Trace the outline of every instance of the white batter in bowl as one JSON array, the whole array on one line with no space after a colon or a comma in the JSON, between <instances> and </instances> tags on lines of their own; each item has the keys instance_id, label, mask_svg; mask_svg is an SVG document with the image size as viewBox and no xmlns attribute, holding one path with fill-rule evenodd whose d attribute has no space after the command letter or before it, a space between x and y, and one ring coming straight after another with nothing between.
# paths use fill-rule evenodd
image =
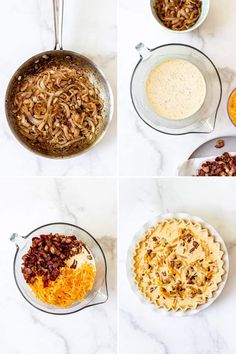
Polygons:
<instances>
[{"instance_id":1,"label":"white batter in bowl","mask_svg":"<svg viewBox=\"0 0 236 354\"><path fill-rule=\"evenodd\" d=\"M172 58L162 62L153 68L148 77L146 83L146 92L148 101L153 110L158 114L167 119L179 120L187 118L196 113L201 107L204 102L206 95L206 85L205 80L201 72L197 67L197 66L186 60L176 58Z\"/></svg>"}]
</instances>

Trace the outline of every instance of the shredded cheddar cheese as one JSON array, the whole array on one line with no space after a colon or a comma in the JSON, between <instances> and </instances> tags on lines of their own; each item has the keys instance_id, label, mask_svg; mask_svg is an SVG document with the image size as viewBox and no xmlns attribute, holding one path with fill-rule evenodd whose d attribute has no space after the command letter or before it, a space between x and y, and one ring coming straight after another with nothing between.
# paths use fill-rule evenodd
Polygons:
<instances>
[{"instance_id":1,"label":"shredded cheddar cheese","mask_svg":"<svg viewBox=\"0 0 236 354\"><path fill-rule=\"evenodd\" d=\"M234 90L231 95L229 99L228 106L228 111L231 119L234 125L236 125L236 90Z\"/></svg>"},{"instance_id":2,"label":"shredded cheddar cheese","mask_svg":"<svg viewBox=\"0 0 236 354\"><path fill-rule=\"evenodd\" d=\"M96 272L95 267L91 264L84 263L82 266L77 269L71 269L70 267L66 266L62 268L59 277L54 281L49 281L48 287L44 287L43 280L41 276L37 276L35 282L30 286L32 290L35 294L38 299L46 303L60 307L68 307L72 304L77 301L83 301L86 296L93 286L95 278Z\"/></svg>"}]
</instances>

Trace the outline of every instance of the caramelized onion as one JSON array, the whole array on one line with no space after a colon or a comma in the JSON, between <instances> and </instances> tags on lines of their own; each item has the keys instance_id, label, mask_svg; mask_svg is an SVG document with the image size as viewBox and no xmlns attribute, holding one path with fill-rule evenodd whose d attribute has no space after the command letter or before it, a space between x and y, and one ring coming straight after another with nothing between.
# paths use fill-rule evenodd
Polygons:
<instances>
[{"instance_id":1,"label":"caramelized onion","mask_svg":"<svg viewBox=\"0 0 236 354\"><path fill-rule=\"evenodd\" d=\"M13 110L16 120L16 125L22 137L31 146L47 154L55 155L67 155L84 149L94 142L104 125L104 120L102 116L103 106L103 101L100 96L100 92L93 84L86 73L74 67L69 67L62 65L58 66L54 65L49 68L45 68L40 72L28 75L18 82L13 101Z\"/></svg>"}]
</instances>

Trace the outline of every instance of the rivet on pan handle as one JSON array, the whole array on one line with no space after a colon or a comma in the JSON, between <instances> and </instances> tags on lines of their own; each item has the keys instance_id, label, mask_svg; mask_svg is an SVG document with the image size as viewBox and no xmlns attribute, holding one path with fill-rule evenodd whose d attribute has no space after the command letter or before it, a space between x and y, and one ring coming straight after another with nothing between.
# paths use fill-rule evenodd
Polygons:
<instances>
[{"instance_id":1,"label":"rivet on pan handle","mask_svg":"<svg viewBox=\"0 0 236 354\"><path fill-rule=\"evenodd\" d=\"M54 25L55 41L55 45L54 50L63 50L62 41L63 23L64 2L64 0L53 0L53 5L54 21Z\"/></svg>"}]
</instances>

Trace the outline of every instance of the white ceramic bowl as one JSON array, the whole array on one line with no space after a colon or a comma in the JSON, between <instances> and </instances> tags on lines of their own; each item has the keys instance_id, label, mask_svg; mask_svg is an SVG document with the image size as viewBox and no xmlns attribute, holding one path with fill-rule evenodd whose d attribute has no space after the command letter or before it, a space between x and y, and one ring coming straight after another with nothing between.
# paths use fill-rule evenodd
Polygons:
<instances>
[{"instance_id":1,"label":"white ceramic bowl","mask_svg":"<svg viewBox=\"0 0 236 354\"><path fill-rule=\"evenodd\" d=\"M223 240L217 231L210 225L201 219L195 216L190 215L185 213L169 213L165 214L159 215L148 222L136 233L129 248L127 256L127 274L130 285L133 292L137 295L141 302L150 306L157 312L163 315L168 316L180 317L193 315L196 314L210 306L218 297L221 293L226 283L229 271L229 261L228 252L225 244ZM209 299L207 303L200 305L194 310L178 311L168 311L163 308L158 308L153 304L141 293L136 284L134 279L133 268L133 257L136 246L138 242L142 239L144 235L147 231L158 223L164 220L171 219L173 218L182 219L194 222L199 223L205 228L209 230L211 235L215 238L216 241L220 243L222 251L224 252L223 258L225 274L224 274L221 282L218 288L214 293L213 297Z\"/></svg>"},{"instance_id":2,"label":"white ceramic bowl","mask_svg":"<svg viewBox=\"0 0 236 354\"><path fill-rule=\"evenodd\" d=\"M159 24L160 26L164 28L170 32L179 33L187 33L192 31L196 29L204 22L208 15L210 6L210 0L202 0L202 8L201 15L197 21L193 26L186 30L180 31L175 31L166 27L160 19L154 9L154 7L156 0L150 0L150 4L152 13L154 17Z\"/></svg>"}]
</instances>

